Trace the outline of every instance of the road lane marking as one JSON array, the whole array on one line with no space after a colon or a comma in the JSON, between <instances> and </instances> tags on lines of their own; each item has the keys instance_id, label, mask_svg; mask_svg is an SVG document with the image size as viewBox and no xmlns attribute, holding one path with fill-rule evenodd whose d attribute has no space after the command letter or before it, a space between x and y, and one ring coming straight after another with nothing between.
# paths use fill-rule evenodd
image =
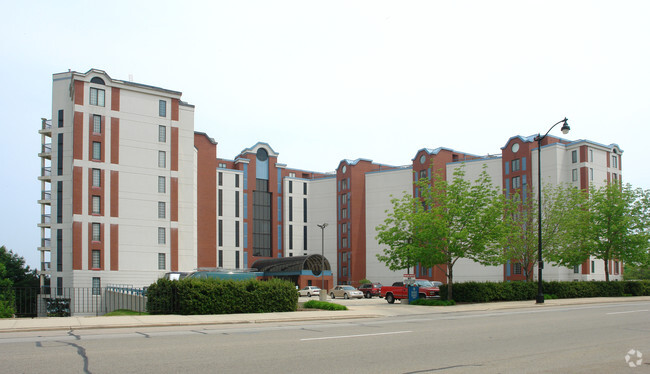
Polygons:
<instances>
[{"instance_id":1,"label":"road lane marking","mask_svg":"<svg viewBox=\"0 0 650 374\"><path fill-rule=\"evenodd\" d=\"M618 314L636 313L637 312L647 312L650 310L638 310L634 311L629 311L615 312L605 313L609 315Z\"/></svg>"},{"instance_id":2,"label":"road lane marking","mask_svg":"<svg viewBox=\"0 0 650 374\"><path fill-rule=\"evenodd\" d=\"M398 331L394 332L377 333L367 334L351 335L337 336L325 337L311 338L307 338L299 339L302 341L323 340L332 339L340 339L347 338L364 337L371 336L388 335L397 334L410 333L413 331Z\"/></svg>"}]
</instances>

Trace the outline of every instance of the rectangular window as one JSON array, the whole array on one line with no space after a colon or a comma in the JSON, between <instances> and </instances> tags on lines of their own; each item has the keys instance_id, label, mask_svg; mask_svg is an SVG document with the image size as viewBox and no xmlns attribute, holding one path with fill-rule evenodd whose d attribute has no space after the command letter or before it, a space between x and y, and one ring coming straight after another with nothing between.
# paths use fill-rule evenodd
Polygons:
<instances>
[{"instance_id":1,"label":"rectangular window","mask_svg":"<svg viewBox=\"0 0 650 374\"><path fill-rule=\"evenodd\" d=\"M99 277L93 277L92 280L92 295L100 295L101 293L101 281Z\"/></svg>"},{"instance_id":2,"label":"rectangular window","mask_svg":"<svg viewBox=\"0 0 650 374\"><path fill-rule=\"evenodd\" d=\"M520 170L520 159L515 159L517 160L512 160L512 172L515 172Z\"/></svg>"},{"instance_id":3,"label":"rectangular window","mask_svg":"<svg viewBox=\"0 0 650 374\"><path fill-rule=\"evenodd\" d=\"M162 176L159 176L158 179L158 192L161 193L165 193L166 191L166 177Z\"/></svg>"},{"instance_id":4,"label":"rectangular window","mask_svg":"<svg viewBox=\"0 0 650 374\"><path fill-rule=\"evenodd\" d=\"M347 219L347 208L342 208L341 213L342 219Z\"/></svg>"},{"instance_id":5,"label":"rectangular window","mask_svg":"<svg viewBox=\"0 0 650 374\"><path fill-rule=\"evenodd\" d=\"M591 272L592 274L595 273L595 261L592 260L591 263Z\"/></svg>"},{"instance_id":6,"label":"rectangular window","mask_svg":"<svg viewBox=\"0 0 650 374\"><path fill-rule=\"evenodd\" d=\"M289 249L292 250L293 248L293 225L289 225Z\"/></svg>"},{"instance_id":7,"label":"rectangular window","mask_svg":"<svg viewBox=\"0 0 650 374\"><path fill-rule=\"evenodd\" d=\"M307 222L308 215L307 212L307 200L305 197L303 200L303 222Z\"/></svg>"},{"instance_id":8,"label":"rectangular window","mask_svg":"<svg viewBox=\"0 0 650 374\"><path fill-rule=\"evenodd\" d=\"M613 180L616 181L618 180L618 177L616 173L612 173Z\"/></svg>"},{"instance_id":9,"label":"rectangular window","mask_svg":"<svg viewBox=\"0 0 650 374\"><path fill-rule=\"evenodd\" d=\"M218 192L218 207L217 205L218 211L218 216L222 216L223 214L223 190L219 189Z\"/></svg>"},{"instance_id":10,"label":"rectangular window","mask_svg":"<svg viewBox=\"0 0 650 374\"><path fill-rule=\"evenodd\" d=\"M521 177L519 176L517 176L512 178L512 187L513 189L517 189L521 188Z\"/></svg>"},{"instance_id":11,"label":"rectangular window","mask_svg":"<svg viewBox=\"0 0 650 374\"><path fill-rule=\"evenodd\" d=\"M590 168L589 171L589 180L592 181L594 180L593 172L593 168Z\"/></svg>"},{"instance_id":12,"label":"rectangular window","mask_svg":"<svg viewBox=\"0 0 650 374\"><path fill-rule=\"evenodd\" d=\"M101 173L100 169L92 169L92 187L101 187Z\"/></svg>"},{"instance_id":13,"label":"rectangular window","mask_svg":"<svg viewBox=\"0 0 650 374\"><path fill-rule=\"evenodd\" d=\"M162 125L159 125L159 142L166 142L166 126Z\"/></svg>"},{"instance_id":14,"label":"rectangular window","mask_svg":"<svg viewBox=\"0 0 650 374\"><path fill-rule=\"evenodd\" d=\"M238 248L240 247L240 223L239 221L235 221L235 247Z\"/></svg>"},{"instance_id":15,"label":"rectangular window","mask_svg":"<svg viewBox=\"0 0 650 374\"><path fill-rule=\"evenodd\" d=\"M343 179L341 182L341 188L342 190L346 190L348 188L347 183L347 179Z\"/></svg>"},{"instance_id":16,"label":"rectangular window","mask_svg":"<svg viewBox=\"0 0 650 374\"><path fill-rule=\"evenodd\" d=\"M572 181L574 182L578 181L578 169L572 169Z\"/></svg>"},{"instance_id":17,"label":"rectangular window","mask_svg":"<svg viewBox=\"0 0 650 374\"><path fill-rule=\"evenodd\" d=\"M166 203L164 202L158 202L158 218L164 219L165 217L166 219Z\"/></svg>"},{"instance_id":18,"label":"rectangular window","mask_svg":"<svg viewBox=\"0 0 650 374\"><path fill-rule=\"evenodd\" d=\"M63 159L64 155L63 151L64 147L63 140L64 134L59 133L57 137L58 138L57 147L57 175L63 175Z\"/></svg>"},{"instance_id":19,"label":"rectangular window","mask_svg":"<svg viewBox=\"0 0 650 374\"><path fill-rule=\"evenodd\" d=\"M239 186L239 174L236 174L235 177L235 187L238 188Z\"/></svg>"},{"instance_id":20,"label":"rectangular window","mask_svg":"<svg viewBox=\"0 0 650 374\"><path fill-rule=\"evenodd\" d=\"M619 263L618 261L614 261L614 274L617 275L619 274Z\"/></svg>"},{"instance_id":21,"label":"rectangular window","mask_svg":"<svg viewBox=\"0 0 650 374\"><path fill-rule=\"evenodd\" d=\"M577 150L573 150L572 153L572 163L577 163L578 161L578 159Z\"/></svg>"},{"instance_id":22,"label":"rectangular window","mask_svg":"<svg viewBox=\"0 0 650 374\"><path fill-rule=\"evenodd\" d=\"M307 251L308 247L307 240L307 226L303 226L303 250L306 251Z\"/></svg>"},{"instance_id":23,"label":"rectangular window","mask_svg":"<svg viewBox=\"0 0 650 374\"><path fill-rule=\"evenodd\" d=\"M272 254L272 240L273 240L271 227L272 221L272 211L271 209L272 195L269 191L269 181L262 179L256 179L255 185L256 189L253 193L253 256L270 257Z\"/></svg>"},{"instance_id":24,"label":"rectangular window","mask_svg":"<svg viewBox=\"0 0 650 374\"><path fill-rule=\"evenodd\" d=\"M219 163L218 166L220 168L227 168L227 164L225 163Z\"/></svg>"},{"instance_id":25,"label":"rectangular window","mask_svg":"<svg viewBox=\"0 0 650 374\"><path fill-rule=\"evenodd\" d=\"M347 194L342 194L341 197L341 204L343 205L347 204Z\"/></svg>"},{"instance_id":26,"label":"rectangular window","mask_svg":"<svg viewBox=\"0 0 650 374\"><path fill-rule=\"evenodd\" d=\"M166 254L164 253L158 253L158 269L161 270L165 270L166 268Z\"/></svg>"},{"instance_id":27,"label":"rectangular window","mask_svg":"<svg viewBox=\"0 0 650 374\"><path fill-rule=\"evenodd\" d=\"M62 273L63 269L63 230L58 228L57 233L57 242L56 253L57 271Z\"/></svg>"},{"instance_id":28,"label":"rectangular window","mask_svg":"<svg viewBox=\"0 0 650 374\"><path fill-rule=\"evenodd\" d=\"M163 227L158 227L158 244L159 244L163 245L166 244L166 229Z\"/></svg>"},{"instance_id":29,"label":"rectangular window","mask_svg":"<svg viewBox=\"0 0 650 374\"><path fill-rule=\"evenodd\" d=\"M419 174L419 178L422 179L426 179L427 177L427 170L421 170Z\"/></svg>"},{"instance_id":30,"label":"rectangular window","mask_svg":"<svg viewBox=\"0 0 650 374\"><path fill-rule=\"evenodd\" d=\"M580 270L580 266L579 265L575 265L577 266L574 266L573 271L574 274L578 274Z\"/></svg>"},{"instance_id":31,"label":"rectangular window","mask_svg":"<svg viewBox=\"0 0 650 374\"><path fill-rule=\"evenodd\" d=\"M307 195L307 183L304 183L303 186L303 194L306 195Z\"/></svg>"},{"instance_id":32,"label":"rectangular window","mask_svg":"<svg viewBox=\"0 0 650 374\"><path fill-rule=\"evenodd\" d=\"M91 86L90 91L90 105L103 106L101 107L105 106L105 91L102 89L92 88Z\"/></svg>"},{"instance_id":33,"label":"rectangular window","mask_svg":"<svg viewBox=\"0 0 650 374\"><path fill-rule=\"evenodd\" d=\"M166 100L159 100L159 116L162 117L166 117Z\"/></svg>"},{"instance_id":34,"label":"rectangular window","mask_svg":"<svg viewBox=\"0 0 650 374\"><path fill-rule=\"evenodd\" d=\"M100 223L92 223L92 241L101 241L101 240L100 227L101 229Z\"/></svg>"},{"instance_id":35,"label":"rectangular window","mask_svg":"<svg viewBox=\"0 0 650 374\"><path fill-rule=\"evenodd\" d=\"M58 110L58 127L60 128L64 126L64 110Z\"/></svg>"},{"instance_id":36,"label":"rectangular window","mask_svg":"<svg viewBox=\"0 0 650 374\"><path fill-rule=\"evenodd\" d=\"M348 244L348 239L349 238L345 237L343 238L342 239L342 248L347 248Z\"/></svg>"},{"instance_id":37,"label":"rectangular window","mask_svg":"<svg viewBox=\"0 0 650 374\"><path fill-rule=\"evenodd\" d=\"M341 230L343 234L346 234L348 232L347 227L347 223L346 225L345 223L341 225Z\"/></svg>"},{"instance_id":38,"label":"rectangular window","mask_svg":"<svg viewBox=\"0 0 650 374\"><path fill-rule=\"evenodd\" d=\"M240 268L240 251L235 251L235 268L238 269Z\"/></svg>"},{"instance_id":39,"label":"rectangular window","mask_svg":"<svg viewBox=\"0 0 650 374\"><path fill-rule=\"evenodd\" d=\"M223 174L222 172L218 172L218 185L221 186L223 185Z\"/></svg>"},{"instance_id":40,"label":"rectangular window","mask_svg":"<svg viewBox=\"0 0 650 374\"><path fill-rule=\"evenodd\" d=\"M518 275L522 274L522 268L521 263L514 263L513 266L513 274Z\"/></svg>"},{"instance_id":41,"label":"rectangular window","mask_svg":"<svg viewBox=\"0 0 650 374\"><path fill-rule=\"evenodd\" d=\"M239 191L235 191L235 217L239 217L240 215L239 197Z\"/></svg>"},{"instance_id":42,"label":"rectangular window","mask_svg":"<svg viewBox=\"0 0 650 374\"><path fill-rule=\"evenodd\" d=\"M92 159L95 160L101 160L101 142L93 142L92 145Z\"/></svg>"},{"instance_id":43,"label":"rectangular window","mask_svg":"<svg viewBox=\"0 0 650 374\"><path fill-rule=\"evenodd\" d=\"M92 196L92 214L101 214L101 208L100 203L101 205L101 200L100 196Z\"/></svg>"},{"instance_id":44,"label":"rectangular window","mask_svg":"<svg viewBox=\"0 0 650 374\"><path fill-rule=\"evenodd\" d=\"M291 195L289 198L289 203L288 201L289 206L288 211L289 209L289 221L293 221L293 201Z\"/></svg>"},{"instance_id":45,"label":"rectangular window","mask_svg":"<svg viewBox=\"0 0 650 374\"><path fill-rule=\"evenodd\" d=\"M295 172L290 172L289 175L291 177L295 177L296 176Z\"/></svg>"},{"instance_id":46,"label":"rectangular window","mask_svg":"<svg viewBox=\"0 0 650 374\"><path fill-rule=\"evenodd\" d=\"M289 181L288 190L289 188L289 193L292 193L293 191L293 181Z\"/></svg>"},{"instance_id":47,"label":"rectangular window","mask_svg":"<svg viewBox=\"0 0 650 374\"><path fill-rule=\"evenodd\" d=\"M589 152L589 161L592 162L593 162L593 150L590 149Z\"/></svg>"},{"instance_id":48,"label":"rectangular window","mask_svg":"<svg viewBox=\"0 0 650 374\"><path fill-rule=\"evenodd\" d=\"M618 168L618 157L615 155L610 156L612 157L612 167L614 168Z\"/></svg>"},{"instance_id":49,"label":"rectangular window","mask_svg":"<svg viewBox=\"0 0 650 374\"><path fill-rule=\"evenodd\" d=\"M218 246L222 247L223 245L223 222L222 220L218 220Z\"/></svg>"},{"instance_id":50,"label":"rectangular window","mask_svg":"<svg viewBox=\"0 0 650 374\"><path fill-rule=\"evenodd\" d=\"M93 115L93 130L92 128L93 133L100 134L101 134L101 116L99 115Z\"/></svg>"},{"instance_id":51,"label":"rectangular window","mask_svg":"<svg viewBox=\"0 0 650 374\"><path fill-rule=\"evenodd\" d=\"M56 292L57 296L62 296L63 294L63 278L61 277L57 277L57 290Z\"/></svg>"},{"instance_id":52,"label":"rectangular window","mask_svg":"<svg viewBox=\"0 0 650 374\"><path fill-rule=\"evenodd\" d=\"M223 250L218 250L218 267L223 267Z\"/></svg>"},{"instance_id":53,"label":"rectangular window","mask_svg":"<svg viewBox=\"0 0 650 374\"><path fill-rule=\"evenodd\" d=\"M162 168L165 168L166 166L166 152L164 151L159 151L158 160L158 166Z\"/></svg>"},{"instance_id":54,"label":"rectangular window","mask_svg":"<svg viewBox=\"0 0 650 374\"><path fill-rule=\"evenodd\" d=\"M99 269L101 268L100 255L100 250L92 250L92 268L95 269Z\"/></svg>"}]
</instances>

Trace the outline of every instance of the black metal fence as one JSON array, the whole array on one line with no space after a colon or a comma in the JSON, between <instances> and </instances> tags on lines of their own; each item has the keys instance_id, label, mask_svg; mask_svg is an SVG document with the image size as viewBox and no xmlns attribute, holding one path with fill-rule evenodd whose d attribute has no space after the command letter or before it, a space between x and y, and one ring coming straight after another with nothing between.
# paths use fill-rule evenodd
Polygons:
<instances>
[{"instance_id":1,"label":"black metal fence","mask_svg":"<svg viewBox=\"0 0 650 374\"><path fill-rule=\"evenodd\" d=\"M30 288L8 288L0 289L0 300L5 300L5 307L17 317L60 317L76 315L102 315L118 309L126 309L141 312L146 312L146 289L120 286L109 286L100 288L94 287L66 287L62 288L52 287Z\"/></svg>"}]
</instances>

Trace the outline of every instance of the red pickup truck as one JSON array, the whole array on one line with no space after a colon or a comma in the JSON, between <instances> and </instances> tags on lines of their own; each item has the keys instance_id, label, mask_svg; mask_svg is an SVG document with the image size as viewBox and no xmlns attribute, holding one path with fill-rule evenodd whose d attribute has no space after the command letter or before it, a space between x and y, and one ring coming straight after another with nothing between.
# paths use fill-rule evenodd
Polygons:
<instances>
[{"instance_id":1,"label":"red pickup truck","mask_svg":"<svg viewBox=\"0 0 650 374\"><path fill-rule=\"evenodd\" d=\"M396 282L391 286L383 286L381 289L381 297L385 298L387 302L392 304L397 299L408 299L408 287L403 284L403 282ZM419 288L419 298L435 298L439 297L439 288L435 284L428 280L424 279L416 279L415 283Z\"/></svg>"}]
</instances>

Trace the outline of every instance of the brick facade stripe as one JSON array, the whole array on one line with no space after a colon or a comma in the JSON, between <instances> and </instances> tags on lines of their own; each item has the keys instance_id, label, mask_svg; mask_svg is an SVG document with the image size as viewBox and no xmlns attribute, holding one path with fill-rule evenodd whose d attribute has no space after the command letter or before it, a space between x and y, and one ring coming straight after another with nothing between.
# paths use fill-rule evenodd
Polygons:
<instances>
[{"instance_id":1,"label":"brick facade stripe","mask_svg":"<svg viewBox=\"0 0 650 374\"><path fill-rule=\"evenodd\" d=\"M73 270L82 270L82 222L73 222L73 240L72 251L73 259L72 264Z\"/></svg>"},{"instance_id":2,"label":"brick facade stripe","mask_svg":"<svg viewBox=\"0 0 650 374\"><path fill-rule=\"evenodd\" d=\"M178 121L179 119L179 99L172 99L171 104L172 102L171 109L171 120L174 121Z\"/></svg>"},{"instance_id":3,"label":"brick facade stripe","mask_svg":"<svg viewBox=\"0 0 650 374\"><path fill-rule=\"evenodd\" d=\"M194 143L197 150L197 203L197 226L197 267L217 267L216 230L217 224L216 220L217 204L216 194L217 188L216 183L217 153L216 144L211 143L207 136L195 133L194 136ZM249 201L249 205L252 204L252 197Z\"/></svg>"},{"instance_id":4,"label":"brick facade stripe","mask_svg":"<svg viewBox=\"0 0 650 374\"><path fill-rule=\"evenodd\" d=\"M72 209L74 214L82 214L82 192L83 184L82 186L83 178L83 174L82 176L83 171L82 167L76 166L73 169L73 199L72 203L73 203Z\"/></svg>"},{"instance_id":5,"label":"brick facade stripe","mask_svg":"<svg viewBox=\"0 0 650 374\"><path fill-rule=\"evenodd\" d=\"M101 116L101 133L95 133L91 130L93 127L93 115L89 115L89 136L88 147L89 145L88 154L88 160L91 160L95 162L105 162L105 155L106 151L105 146L105 135L106 131L105 122L105 116ZM99 142L101 146L100 159L95 161L93 158L93 142Z\"/></svg>"},{"instance_id":6,"label":"brick facade stripe","mask_svg":"<svg viewBox=\"0 0 650 374\"><path fill-rule=\"evenodd\" d=\"M172 222L178 222L178 198L179 200L178 191L178 177L171 177L170 182L170 218Z\"/></svg>"},{"instance_id":7,"label":"brick facade stripe","mask_svg":"<svg viewBox=\"0 0 650 374\"><path fill-rule=\"evenodd\" d=\"M110 271L118 271L119 269L119 228L118 224L111 224L110 227Z\"/></svg>"},{"instance_id":8,"label":"brick facade stripe","mask_svg":"<svg viewBox=\"0 0 650 374\"><path fill-rule=\"evenodd\" d=\"M170 253L171 271L178 271L179 256L178 247L178 228L170 228L170 241L171 239L170 248Z\"/></svg>"},{"instance_id":9,"label":"brick facade stripe","mask_svg":"<svg viewBox=\"0 0 650 374\"><path fill-rule=\"evenodd\" d=\"M88 170L88 214L95 216L105 216L105 190L104 186L106 185L105 180L105 171L100 169L101 181L102 181L99 187L92 187L92 170L90 167ZM92 210L93 205L92 200L93 196L100 196L100 213L93 213Z\"/></svg>"},{"instance_id":10,"label":"brick facade stripe","mask_svg":"<svg viewBox=\"0 0 650 374\"><path fill-rule=\"evenodd\" d=\"M172 171L178 171L179 159L179 127L172 127L171 130L171 168Z\"/></svg>"},{"instance_id":11,"label":"brick facade stripe","mask_svg":"<svg viewBox=\"0 0 650 374\"><path fill-rule=\"evenodd\" d=\"M111 164L119 164L119 151L120 119L113 117L111 119Z\"/></svg>"},{"instance_id":12,"label":"brick facade stripe","mask_svg":"<svg viewBox=\"0 0 650 374\"><path fill-rule=\"evenodd\" d=\"M589 185L589 168L587 167L581 167L580 170L580 188L585 191L588 191Z\"/></svg>"},{"instance_id":13,"label":"brick facade stripe","mask_svg":"<svg viewBox=\"0 0 650 374\"><path fill-rule=\"evenodd\" d=\"M77 105L84 105L84 83L83 81L75 80L74 83L74 103Z\"/></svg>"},{"instance_id":14,"label":"brick facade stripe","mask_svg":"<svg viewBox=\"0 0 650 374\"><path fill-rule=\"evenodd\" d=\"M110 173L110 217L119 217L119 172L114 170L113 169Z\"/></svg>"},{"instance_id":15,"label":"brick facade stripe","mask_svg":"<svg viewBox=\"0 0 650 374\"><path fill-rule=\"evenodd\" d=\"M83 148L83 113L75 111L73 121L73 157L75 160L79 160L83 159L83 154L82 156Z\"/></svg>"},{"instance_id":16,"label":"brick facade stripe","mask_svg":"<svg viewBox=\"0 0 650 374\"><path fill-rule=\"evenodd\" d=\"M588 148L586 145L582 145L579 149L579 159L581 163L588 162Z\"/></svg>"},{"instance_id":17,"label":"brick facade stripe","mask_svg":"<svg viewBox=\"0 0 650 374\"><path fill-rule=\"evenodd\" d=\"M112 87L111 94L111 110L115 111L119 111L120 109L120 88L114 87Z\"/></svg>"}]
</instances>

